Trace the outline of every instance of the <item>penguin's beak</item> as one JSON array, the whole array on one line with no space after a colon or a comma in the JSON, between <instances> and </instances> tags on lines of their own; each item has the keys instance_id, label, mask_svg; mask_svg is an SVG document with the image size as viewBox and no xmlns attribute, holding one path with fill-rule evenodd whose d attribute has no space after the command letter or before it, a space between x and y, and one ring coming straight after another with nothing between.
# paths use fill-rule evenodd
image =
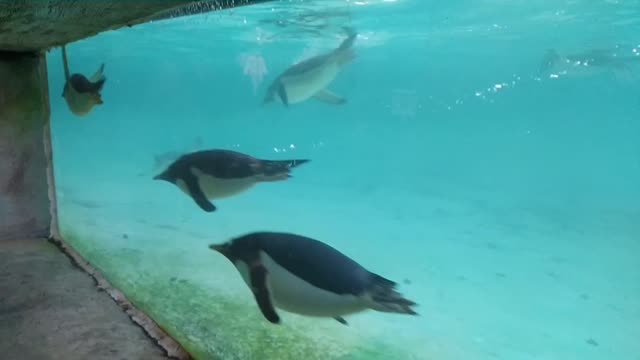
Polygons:
<instances>
[{"instance_id":1,"label":"penguin's beak","mask_svg":"<svg viewBox=\"0 0 640 360\"><path fill-rule=\"evenodd\" d=\"M228 247L224 244L212 244L208 246L210 249L218 252L226 256L228 255Z\"/></svg>"},{"instance_id":2,"label":"penguin's beak","mask_svg":"<svg viewBox=\"0 0 640 360\"><path fill-rule=\"evenodd\" d=\"M231 257L231 252L229 248L229 244L224 243L226 244L213 244L209 245L209 249L213 250L218 252L228 259L233 261Z\"/></svg>"},{"instance_id":3,"label":"penguin's beak","mask_svg":"<svg viewBox=\"0 0 640 360\"><path fill-rule=\"evenodd\" d=\"M162 180L169 181L168 177L166 172L163 172L153 177L154 180Z\"/></svg>"}]
</instances>

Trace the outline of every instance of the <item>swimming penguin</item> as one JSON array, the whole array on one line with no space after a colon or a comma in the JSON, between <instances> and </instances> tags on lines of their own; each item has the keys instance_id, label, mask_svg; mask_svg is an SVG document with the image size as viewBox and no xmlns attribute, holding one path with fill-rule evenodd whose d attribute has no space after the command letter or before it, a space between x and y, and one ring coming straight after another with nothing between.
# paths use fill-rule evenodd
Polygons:
<instances>
[{"instance_id":1,"label":"swimming penguin","mask_svg":"<svg viewBox=\"0 0 640 360\"><path fill-rule=\"evenodd\" d=\"M214 149L193 152L182 156L171 164L165 171L153 178L157 180L163 180L174 184L193 199L200 208L208 213L217 210L210 200L229 197L245 191L258 183L263 182L283 181L291 177L290 169L310 161L311 160L264 160L255 158L245 154L229 150Z\"/></svg>"},{"instance_id":2,"label":"swimming penguin","mask_svg":"<svg viewBox=\"0 0 640 360\"><path fill-rule=\"evenodd\" d=\"M234 264L244 281L252 291L260 311L269 322L279 324L280 318L275 309L277 307L286 311L312 317L327 317L332 318L345 325L349 325L343 316L370 309L382 312L417 315L411 307L418 304L405 298L395 290L396 283L369 271L350 258L331 247L317 240L295 234L272 232L253 232L221 244L213 244L208 247L222 254Z\"/></svg>"},{"instance_id":3,"label":"swimming penguin","mask_svg":"<svg viewBox=\"0 0 640 360\"><path fill-rule=\"evenodd\" d=\"M344 65L348 63L356 57L352 47L357 35L355 30L348 28L349 35L338 48L328 53L316 56L293 65L275 79L269 87L263 101L264 105L277 99L286 106L304 101L312 97L329 104L339 105L346 103L345 99L325 89L336 77Z\"/></svg>"},{"instance_id":4,"label":"swimming penguin","mask_svg":"<svg viewBox=\"0 0 640 360\"><path fill-rule=\"evenodd\" d=\"M81 116L85 116L97 105L104 104L100 93L106 80L104 73L104 65L103 63L93 76L88 79L82 74L75 73L71 75L69 69L66 48L63 44L62 49L63 61L66 81L64 87L62 95L65 99L69 108L74 115Z\"/></svg>"}]
</instances>

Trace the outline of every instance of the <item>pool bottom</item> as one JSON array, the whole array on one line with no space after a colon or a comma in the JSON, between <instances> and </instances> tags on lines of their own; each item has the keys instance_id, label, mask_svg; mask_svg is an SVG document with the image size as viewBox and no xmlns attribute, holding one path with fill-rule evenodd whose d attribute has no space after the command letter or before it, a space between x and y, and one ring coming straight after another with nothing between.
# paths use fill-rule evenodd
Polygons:
<instances>
[{"instance_id":1,"label":"pool bottom","mask_svg":"<svg viewBox=\"0 0 640 360\"><path fill-rule=\"evenodd\" d=\"M109 239L97 237L81 227L74 227L65 222L61 227L65 240L107 278L117 288L124 292L133 304L144 311L165 331L177 341L197 360L220 359L337 359L425 359L388 343L382 339L359 334L353 327L347 327L332 321L313 322L316 319L306 319L281 312L284 325L272 325L264 320L250 298L215 288L203 286L196 280L171 275L171 267L162 266L157 255L147 259L142 252L131 249L109 249L102 245Z\"/></svg>"},{"instance_id":2,"label":"pool bottom","mask_svg":"<svg viewBox=\"0 0 640 360\"><path fill-rule=\"evenodd\" d=\"M59 204L63 236L119 288L200 359L293 358L299 348L310 358L337 359L383 358L394 359L493 359L497 358L546 359L580 356L584 359L600 359L605 353L620 359L631 359L637 347L628 329L638 314L636 304L623 295L635 293L637 286L637 236L637 223L624 214L599 211L589 217L566 213L565 217L544 211L527 211L514 206L494 208L475 203L436 198L389 197L383 212L373 199L355 199L341 192L339 205L323 194L298 201L286 197L296 185L256 189L242 197L220 203L221 211L213 214L195 211L191 200L171 192L153 191L157 188L84 181L91 186L91 193L83 194L82 183L67 186ZM231 263L206 247L249 231L274 229L306 234L331 244L386 277L401 282L400 291L420 304L418 318L371 312L347 318L351 326L345 327L330 319L313 319L282 313L283 326L272 326L262 317L249 290ZM255 339L268 343L257 350L248 349ZM255 204L280 204L275 208ZM421 204L420 213L411 210ZM408 244L416 251L406 251Z\"/></svg>"}]
</instances>

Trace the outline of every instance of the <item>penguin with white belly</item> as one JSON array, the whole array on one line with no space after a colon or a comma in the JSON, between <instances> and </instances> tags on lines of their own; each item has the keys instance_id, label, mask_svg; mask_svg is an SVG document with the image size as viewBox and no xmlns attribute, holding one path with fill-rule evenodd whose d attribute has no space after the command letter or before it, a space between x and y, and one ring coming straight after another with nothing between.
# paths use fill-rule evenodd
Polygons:
<instances>
[{"instance_id":1,"label":"penguin with white belly","mask_svg":"<svg viewBox=\"0 0 640 360\"><path fill-rule=\"evenodd\" d=\"M284 181L292 177L290 169L310 161L306 159L296 160L268 160L258 159L245 154L229 150L214 149L193 152L182 156L171 164L165 171L154 177L154 180L162 180L172 183L193 199L200 208L207 212L214 212L217 208L210 200L225 198L241 193L262 182Z\"/></svg>"},{"instance_id":2,"label":"penguin with white belly","mask_svg":"<svg viewBox=\"0 0 640 360\"><path fill-rule=\"evenodd\" d=\"M221 244L213 244L208 247L220 253L233 263L243 279L252 291L256 302L263 316L271 323L279 324L281 320L275 308L305 316L333 318L346 326L347 322L343 316L360 312L369 309L381 312L418 315L412 308L416 303L403 297L395 288L396 283L370 271L337 250L317 240L295 234L275 232L254 232L231 240Z\"/></svg>"},{"instance_id":3,"label":"penguin with white belly","mask_svg":"<svg viewBox=\"0 0 640 360\"><path fill-rule=\"evenodd\" d=\"M333 82L344 66L352 61L356 57L352 47L358 35L355 29L347 28L348 36L338 47L330 52L307 59L290 67L276 78L270 85L264 98L263 104L278 101L287 106L305 101L312 97L325 103L335 105L341 105L346 103L346 99L328 90L327 86Z\"/></svg>"}]
</instances>

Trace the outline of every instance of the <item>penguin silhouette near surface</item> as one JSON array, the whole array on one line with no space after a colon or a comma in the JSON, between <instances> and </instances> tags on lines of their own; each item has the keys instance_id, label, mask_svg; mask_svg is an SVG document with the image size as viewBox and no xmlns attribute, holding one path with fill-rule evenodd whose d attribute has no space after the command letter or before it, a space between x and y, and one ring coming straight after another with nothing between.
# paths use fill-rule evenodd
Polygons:
<instances>
[{"instance_id":1,"label":"penguin silhouette near surface","mask_svg":"<svg viewBox=\"0 0 640 360\"><path fill-rule=\"evenodd\" d=\"M412 308L416 303L403 297L396 289L396 283L370 271L337 250L317 240L295 234L275 232L253 232L221 244L213 244L208 247L220 253L232 262L251 291L262 314L270 323L279 324L280 320L276 308L301 315L332 318L345 325L349 325L343 316L360 312L369 309L381 312L414 315L418 315Z\"/></svg>"},{"instance_id":2,"label":"penguin silhouette near surface","mask_svg":"<svg viewBox=\"0 0 640 360\"><path fill-rule=\"evenodd\" d=\"M182 156L172 163L165 171L155 176L153 180L162 180L172 183L193 199L200 208L207 212L214 212L217 208L210 200L230 197L248 190L255 185L262 182L284 181L292 177L290 169L311 161L306 159L296 160L268 160L258 159L242 153L229 150L216 149L192 152Z\"/></svg>"},{"instance_id":3,"label":"penguin silhouette near surface","mask_svg":"<svg viewBox=\"0 0 640 360\"><path fill-rule=\"evenodd\" d=\"M549 76L588 77L603 73L609 73L614 75L618 80L636 80L636 76L631 66L635 64L640 64L640 57L633 55L626 55L619 53L614 49L593 49L579 53L574 53L561 55L554 49L548 49L543 58L539 68L539 75L544 76Z\"/></svg>"},{"instance_id":4,"label":"penguin silhouette near surface","mask_svg":"<svg viewBox=\"0 0 640 360\"><path fill-rule=\"evenodd\" d=\"M66 48L63 44L62 52L65 76L66 80L62 94L70 110L74 115L82 117L88 115L93 109L97 105L103 104L101 93L103 87L106 80L104 73L104 63L90 78L78 73L71 74L69 69Z\"/></svg>"}]
</instances>

